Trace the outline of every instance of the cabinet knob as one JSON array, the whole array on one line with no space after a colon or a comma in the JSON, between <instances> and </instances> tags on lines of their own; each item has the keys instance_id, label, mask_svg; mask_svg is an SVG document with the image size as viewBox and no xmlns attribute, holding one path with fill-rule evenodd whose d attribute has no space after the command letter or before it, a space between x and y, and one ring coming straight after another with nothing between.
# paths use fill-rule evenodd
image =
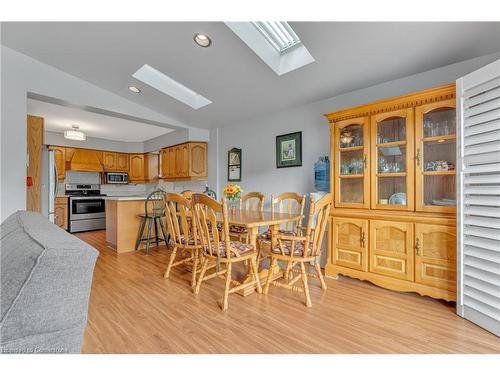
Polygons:
<instances>
[{"instance_id":1,"label":"cabinet knob","mask_svg":"<svg viewBox=\"0 0 500 375\"><path fill-rule=\"evenodd\" d=\"M360 240L361 244L361 247L365 248L363 247L365 247L365 243L366 239L365 236L365 232L363 232L362 231Z\"/></svg>"},{"instance_id":2,"label":"cabinet knob","mask_svg":"<svg viewBox=\"0 0 500 375\"><path fill-rule=\"evenodd\" d=\"M418 147L416 154L415 159L418 166L420 165L420 150Z\"/></svg>"},{"instance_id":3,"label":"cabinet knob","mask_svg":"<svg viewBox=\"0 0 500 375\"><path fill-rule=\"evenodd\" d=\"M416 238L415 248L416 250L416 255L419 256L420 256L420 242L419 238Z\"/></svg>"}]
</instances>

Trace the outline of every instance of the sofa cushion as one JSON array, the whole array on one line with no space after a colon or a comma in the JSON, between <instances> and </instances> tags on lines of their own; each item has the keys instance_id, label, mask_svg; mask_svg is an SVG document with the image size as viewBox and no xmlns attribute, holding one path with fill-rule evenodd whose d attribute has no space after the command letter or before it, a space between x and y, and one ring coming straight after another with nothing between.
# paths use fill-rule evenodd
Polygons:
<instances>
[{"instance_id":1,"label":"sofa cushion","mask_svg":"<svg viewBox=\"0 0 500 375\"><path fill-rule=\"evenodd\" d=\"M44 335L51 335L55 332L76 330L82 332L86 324L89 294L93 271L98 252L87 244L53 224L38 213L18 211L5 220L1 226L1 301L0 344L5 347L14 342L19 346L24 338L26 342L33 342L34 336L43 341ZM74 351L75 345L71 343L71 347L58 348L63 352ZM43 342L39 343L39 347L43 347Z\"/></svg>"}]
</instances>

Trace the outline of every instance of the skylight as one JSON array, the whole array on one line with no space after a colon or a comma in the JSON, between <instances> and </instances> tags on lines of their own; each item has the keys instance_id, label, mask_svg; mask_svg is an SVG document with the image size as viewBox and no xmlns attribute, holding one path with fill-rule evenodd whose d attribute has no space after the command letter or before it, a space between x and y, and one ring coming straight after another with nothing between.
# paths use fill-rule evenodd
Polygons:
<instances>
[{"instance_id":1,"label":"skylight","mask_svg":"<svg viewBox=\"0 0 500 375\"><path fill-rule=\"evenodd\" d=\"M248 47L278 75L282 75L298 69L315 61L313 57L309 52L304 44L287 22L269 22L258 21L254 22L225 22L226 26L230 28Z\"/></svg>"},{"instance_id":2,"label":"skylight","mask_svg":"<svg viewBox=\"0 0 500 375\"><path fill-rule=\"evenodd\" d=\"M281 54L285 53L292 48L297 46L302 43L297 35L287 22L281 21L258 21L252 23L273 47Z\"/></svg>"},{"instance_id":3,"label":"skylight","mask_svg":"<svg viewBox=\"0 0 500 375\"><path fill-rule=\"evenodd\" d=\"M147 64L146 64L132 75L135 78L163 93L195 109L201 108L213 102L194 91Z\"/></svg>"}]
</instances>

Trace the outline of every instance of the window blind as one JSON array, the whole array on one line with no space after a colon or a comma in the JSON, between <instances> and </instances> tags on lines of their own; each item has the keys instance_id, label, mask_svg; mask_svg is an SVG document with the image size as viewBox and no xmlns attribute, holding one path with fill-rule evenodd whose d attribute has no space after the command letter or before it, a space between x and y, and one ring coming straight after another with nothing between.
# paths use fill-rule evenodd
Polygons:
<instances>
[{"instance_id":1,"label":"window blind","mask_svg":"<svg viewBox=\"0 0 500 375\"><path fill-rule=\"evenodd\" d=\"M457 80L458 136L457 144L458 164L458 245L458 287L457 313L465 318L500 336L500 59L490 65Z\"/></svg>"}]
</instances>

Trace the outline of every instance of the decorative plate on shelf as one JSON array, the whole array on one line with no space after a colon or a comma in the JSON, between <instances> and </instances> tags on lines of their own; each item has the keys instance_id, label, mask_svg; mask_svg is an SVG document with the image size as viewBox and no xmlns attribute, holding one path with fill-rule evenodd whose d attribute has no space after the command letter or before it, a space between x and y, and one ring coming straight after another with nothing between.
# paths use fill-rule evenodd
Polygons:
<instances>
[{"instance_id":1,"label":"decorative plate on shelf","mask_svg":"<svg viewBox=\"0 0 500 375\"><path fill-rule=\"evenodd\" d=\"M396 205L406 205L406 194L403 192L399 192L390 196L389 200L389 204Z\"/></svg>"}]
</instances>

